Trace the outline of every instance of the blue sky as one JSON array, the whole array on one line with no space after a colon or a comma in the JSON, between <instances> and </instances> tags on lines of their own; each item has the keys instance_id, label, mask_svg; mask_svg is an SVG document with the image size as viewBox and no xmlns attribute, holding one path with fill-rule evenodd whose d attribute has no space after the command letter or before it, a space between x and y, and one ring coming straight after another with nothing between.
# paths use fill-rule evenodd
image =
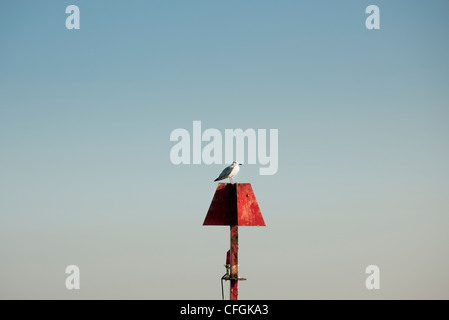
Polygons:
<instances>
[{"instance_id":1,"label":"blue sky","mask_svg":"<svg viewBox=\"0 0 449 320\"><path fill-rule=\"evenodd\" d=\"M259 176L259 165L244 165L235 181L251 183L268 227L240 229L240 272L250 280L240 286L242 299L361 298L448 298L448 234L449 93L447 1L114 1L3 1L0 7L0 257L0 298L65 298L220 299L218 279L224 272L223 264L229 241L226 227L201 227L216 186L212 181L225 165L173 165L170 161L170 132L178 127L192 131L192 121L201 120L203 129L279 129L279 171L273 176ZM372 293L364 287L366 265L377 264L381 271L381 290ZM66 265L80 266L82 290L69 292L64 286ZM65 7L71 4L80 6L81 30L65 29ZM365 8L372 3L380 7L381 30L365 29Z\"/></svg>"}]
</instances>

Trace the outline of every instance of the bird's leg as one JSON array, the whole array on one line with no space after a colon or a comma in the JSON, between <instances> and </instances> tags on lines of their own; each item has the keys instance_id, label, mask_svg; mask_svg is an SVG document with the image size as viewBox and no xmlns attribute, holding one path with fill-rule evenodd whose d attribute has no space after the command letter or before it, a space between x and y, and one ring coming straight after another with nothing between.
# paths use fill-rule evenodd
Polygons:
<instances>
[{"instance_id":1,"label":"bird's leg","mask_svg":"<svg viewBox=\"0 0 449 320\"><path fill-rule=\"evenodd\" d=\"M233 180L231 176L230 178L229 178L231 183L233 183Z\"/></svg>"}]
</instances>

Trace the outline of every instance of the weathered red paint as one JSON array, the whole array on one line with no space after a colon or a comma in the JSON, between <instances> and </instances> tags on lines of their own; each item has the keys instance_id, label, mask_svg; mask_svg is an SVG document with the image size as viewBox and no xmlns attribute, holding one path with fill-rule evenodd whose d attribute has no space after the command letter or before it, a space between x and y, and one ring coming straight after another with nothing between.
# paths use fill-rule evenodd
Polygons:
<instances>
[{"instance_id":1,"label":"weathered red paint","mask_svg":"<svg viewBox=\"0 0 449 320\"><path fill-rule=\"evenodd\" d=\"M230 278L231 282L230 287L230 300L238 300L238 243L238 227L239 226L235 225L230 227L231 236L230 247L231 247L230 254Z\"/></svg>"},{"instance_id":2,"label":"weathered red paint","mask_svg":"<svg viewBox=\"0 0 449 320\"><path fill-rule=\"evenodd\" d=\"M250 183L238 183L234 184L224 183L219 183L205 219L203 225L228 225L251 226L266 226L259 207ZM238 208L235 210L235 206Z\"/></svg>"},{"instance_id":3,"label":"weathered red paint","mask_svg":"<svg viewBox=\"0 0 449 320\"><path fill-rule=\"evenodd\" d=\"M261 213L253 191L250 183L242 183L240 184L236 184L237 201L238 223L239 226L265 226L265 223Z\"/></svg>"},{"instance_id":4,"label":"weathered red paint","mask_svg":"<svg viewBox=\"0 0 449 320\"><path fill-rule=\"evenodd\" d=\"M230 289L230 300L238 300L238 280L247 280L238 276L238 226L266 226L250 183L239 183L235 184L219 183L205 219L203 225L230 225L230 250L229 254L230 266L230 278L231 282Z\"/></svg>"}]
</instances>

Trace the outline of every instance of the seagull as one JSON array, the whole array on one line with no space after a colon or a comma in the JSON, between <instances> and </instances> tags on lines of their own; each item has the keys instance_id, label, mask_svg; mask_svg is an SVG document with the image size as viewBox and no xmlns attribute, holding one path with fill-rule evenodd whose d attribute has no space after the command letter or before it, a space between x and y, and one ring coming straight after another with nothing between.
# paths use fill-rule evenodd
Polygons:
<instances>
[{"instance_id":1,"label":"seagull","mask_svg":"<svg viewBox=\"0 0 449 320\"><path fill-rule=\"evenodd\" d=\"M239 166L243 164L236 162L238 161L233 161L233 163L229 166L224 169L221 173L218 178L213 181L217 181L222 180L228 178L229 178L231 183L234 183L232 178L239 172Z\"/></svg>"}]
</instances>

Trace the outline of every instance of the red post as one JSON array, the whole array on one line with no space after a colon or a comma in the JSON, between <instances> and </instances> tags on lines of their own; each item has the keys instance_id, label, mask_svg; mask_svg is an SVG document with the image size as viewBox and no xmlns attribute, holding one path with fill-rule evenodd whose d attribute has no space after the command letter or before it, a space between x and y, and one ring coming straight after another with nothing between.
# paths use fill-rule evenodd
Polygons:
<instances>
[{"instance_id":1,"label":"red post","mask_svg":"<svg viewBox=\"0 0 449 320\"><path fill-rule=\"evenodd\" d=\"M238 225L232 225L230 228L231 233L230 258L230 278L231 282L230 287L230 300L238 300Z\"/></svg>"},{"instance_id":2,"label":"red post","mask_svg":"<svg viewBox=\"0 0 449 320\"><path fill-rule=\"evenodd\" d=\"M219 183L204 221L203 225L223 225L230 226L230 271L229 280L231 281L230 290L230 300L238 300L238 281L247 280L238 276L238 226L266 226L262 216L250 183Z\"/></svg>"},{"instance_id":3,"label":"red post","mask_svg":"<svg viewBox=\"0 0 449 320\"><path fill-rule=\"evenodd\" d=\"M235 190L232 192L231 201L232 201L231 208L230 238L230 277L231 281L230 288L230 300L238 300L238 223L238 215L237 192L237 184L231 184L231 187Z\"/></svg>"}]
</instances>

